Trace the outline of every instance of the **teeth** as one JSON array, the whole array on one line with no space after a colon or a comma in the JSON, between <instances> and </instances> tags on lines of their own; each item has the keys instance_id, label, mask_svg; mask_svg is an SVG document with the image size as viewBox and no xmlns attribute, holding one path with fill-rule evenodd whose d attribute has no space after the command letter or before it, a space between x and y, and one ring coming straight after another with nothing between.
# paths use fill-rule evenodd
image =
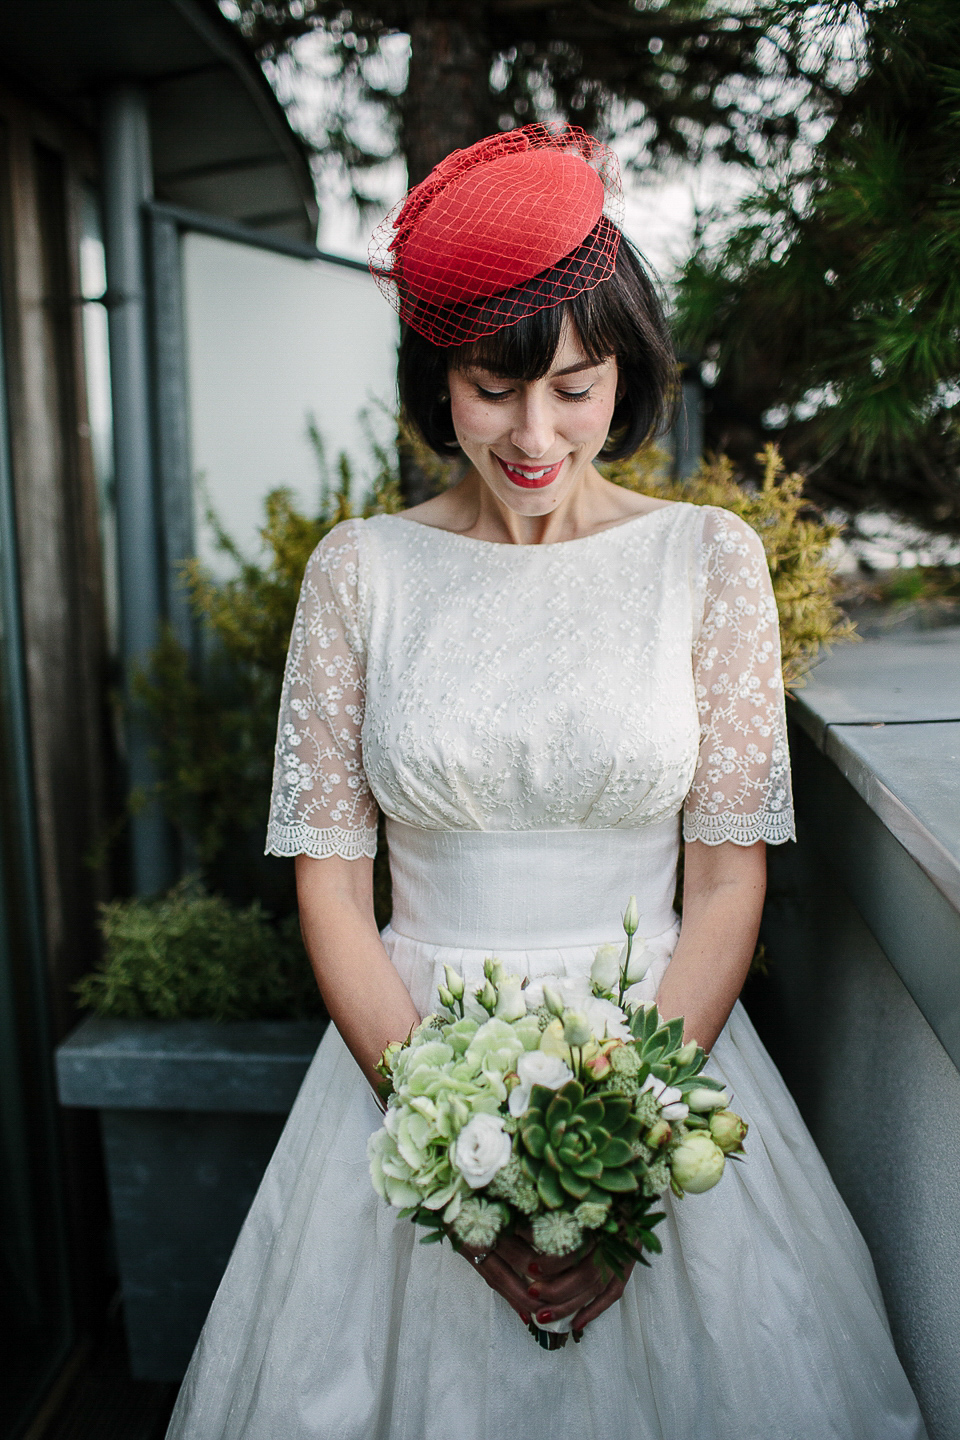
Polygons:
<instances>
[{"instance_id":1,"label":"teeth","mask_svg":"<svg viewBox=\"0 0 960 1440\"><path fill-rule=\"evenodd\" d=\"M521 475L525 478L532 479L540 478L554 468L554 466L549 466L536 471L523 470L515 466L509 466L514 472Z\"/></svg>"}]
</instances>

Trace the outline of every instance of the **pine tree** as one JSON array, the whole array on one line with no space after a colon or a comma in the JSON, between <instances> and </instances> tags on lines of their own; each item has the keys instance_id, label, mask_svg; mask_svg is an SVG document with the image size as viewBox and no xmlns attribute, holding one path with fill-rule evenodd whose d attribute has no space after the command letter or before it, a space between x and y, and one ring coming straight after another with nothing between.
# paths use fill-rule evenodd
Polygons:
<instances>
[{"instance_id":1,"label":"pine tree","mask_svg":"<svg viewBox=\"0 0 960 1440\"><path fill-rule=\"evenodd\" d=\"M789 464L807 470L811 494L852 510L879 504L943 530L960 531L960 158L960 9L955 0L863 0L864 56L860 77L840 101L832 125L804 171L763 185L743 204L736 226L717 249L702 248L688 263L680 285L679 318L682 340L711 357L717 368L707 428L709 446L744 460L769 439L777 439Z\"/></svg>"}]
</instances>

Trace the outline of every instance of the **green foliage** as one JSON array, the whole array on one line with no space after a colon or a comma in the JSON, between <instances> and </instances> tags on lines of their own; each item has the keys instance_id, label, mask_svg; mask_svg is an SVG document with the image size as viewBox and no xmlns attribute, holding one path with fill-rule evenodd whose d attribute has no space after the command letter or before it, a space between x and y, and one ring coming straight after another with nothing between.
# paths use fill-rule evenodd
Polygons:
<instances>
[{"instance_id":1,"label":"green foliage","mask_svg":"<svg viewBox=\"0 0 960 1440\"><path fill-rule=\"evenodd\" d=\"M855 630L836 602L837 587L828 558L830 543L839 533L839 527L826 522L804 497L804 477L797 473L786 474L782 457L772 444L756 457L760 467L759 483L746 483L726 456L703 461L693 476L681 482L665 475L661 456L650 448L626 460L603 468L608 478L630 489L665 499L720 506L740 516L758 532L765 549L779 611L784 682L788 688L795 687L823 645L852 638Z\"/></svg>"},{"instance_id":2,"label":"green foliage","mask_svg":"<svg viewBox=\"0 0 960 1440\"><path fill-rule=\"evenodd\" d=\"M776 431L790 464L807 468L817 495L855 510L879 502L936 527L960 531L960 40L960 9L954 0L862 2L865 56L860 79L836 99L834 121L803 171L768 173L762 187L742 202L735 227L718 246L703 245L685 268L679 291L678 316L683 343L714 358L718 372L708 419L710 445L743 458Z\"/></svg>"},{"instance_id":3,"label":"green foliage","mask_svg":"<svg viewBox=\"0 0 960 1440\"><path fill-rule=\"evenodd\" d=\"M134 1019L153 1018L170 1020L204 1018L220 1021L272 1018L299 1018L322 1013L322 1005L304 950L295 915L274 926L257 901L245 908L236 908L223 899L206 893L195 881L187 881L159 900L116 901L100 906L105 952L100 966L76 986L81 1005L100 1015Z\"/></svg>"},{"instance_id":4,"label":"green foliage","mask_svg":"<svg viewBox=\"0 0 960 1440\"><path fill-rule=\"evenodd\" d=\"M245 558L213 515L218 547L234 561L237 573L226 581L215 580L197 560L185 566L191 604L204 634L203 659L197 663L169 628L134 683L152 736L159 773L158 796L169 818L190 838L199 866L213 880L239 838L266 826L277 718L284 663L304 569L312 550L333 526L351 515L351 470L345 456L339 458L337 489L329 486L320 437L311 429L324 481L318 515L309 518L298 510L288 489L276 489L266 496L261 559ZM398 509L400 500L391 456L385 448L374 445L376 468L372 496L365 513Z\"/></svg>"}]
</instances>

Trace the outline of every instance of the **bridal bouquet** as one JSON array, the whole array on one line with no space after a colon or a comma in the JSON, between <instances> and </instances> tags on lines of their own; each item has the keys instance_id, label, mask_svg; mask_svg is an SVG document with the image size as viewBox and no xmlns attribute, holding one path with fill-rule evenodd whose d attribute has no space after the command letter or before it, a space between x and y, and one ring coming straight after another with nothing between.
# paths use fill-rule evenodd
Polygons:
<instances>
[{"instance_id":1,"label":"bridal bouquet","mask_svg":"<svg viewBox=\"0 0 960 1440\"><path fill-rule=\"evenodd\" d=\"M653 1228L665 1217L654 1208L668 1186L677 1197L706 1191L720 1180L727 1156L740 1152L748 1126L728 1106L729 1096L719 1082L702 1073L706 1055L693 1041L682 1045L682 1018L664 1023L655 1006L636 997L651 958L636 940L636 907L632 899L623 920L627 944L599 946L589 977L548 977L528 982L507 973L495 958L484 962L484 984L468 996L461 976L446 966L438 1013L427 1016L404 1042L388 1045L380 1063L381 1095L387 1104L383 1124L371 1137L368 1152L373 1186L381 1197L429 1231L423 1243L449 1238L477 1250L489 1251L503 1234L519 1230L543 1255L564 1256L589 1243L613 1273L661 1248ZM548 1349L561 1342L541 1334L544 1328L563 1334L573 1322L565 1318L533 1332Z\"/></svg>"}]
</instances>

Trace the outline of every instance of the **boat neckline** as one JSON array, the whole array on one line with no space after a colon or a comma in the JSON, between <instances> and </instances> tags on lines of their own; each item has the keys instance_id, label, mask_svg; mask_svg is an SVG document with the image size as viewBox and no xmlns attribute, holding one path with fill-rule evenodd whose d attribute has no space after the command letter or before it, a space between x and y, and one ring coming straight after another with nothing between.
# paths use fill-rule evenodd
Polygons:
<instances>
[{"instance_id":1,"label":"boat neckline","mask_svg":"<svg viewBox=\"0 0 960 1440\"><path fill-rule=\"evenodd\" d=\"M686 508L690 502L670 501L656 507L650 511L640 513L591 534L560 541L526 545L486 540L406 518L401 514L383 515L377 518L394 520L422 531L439 535L471 545L485 546L500 551L514 551L524 553L541 551L554 551L567 546L586 544L621 531L642 521L647 521L658 515L681 507Z\"/></svg>"}]
</instances>

